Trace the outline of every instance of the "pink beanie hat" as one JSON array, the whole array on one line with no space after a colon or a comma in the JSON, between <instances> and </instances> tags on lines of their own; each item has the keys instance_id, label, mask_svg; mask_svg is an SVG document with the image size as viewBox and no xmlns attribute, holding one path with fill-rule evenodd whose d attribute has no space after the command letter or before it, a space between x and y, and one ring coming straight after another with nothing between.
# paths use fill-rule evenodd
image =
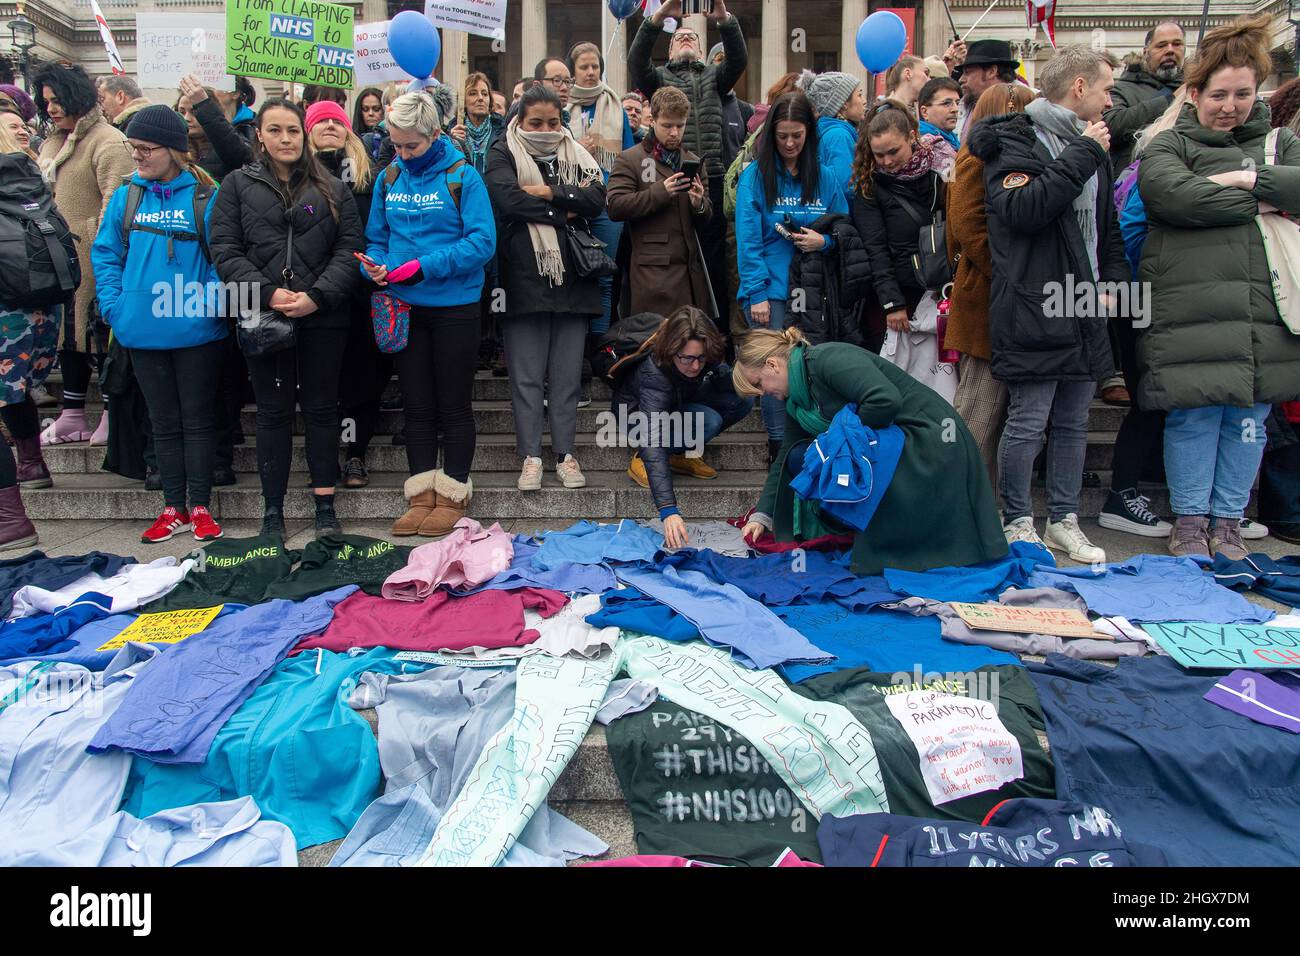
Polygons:
<instances>
[{"instance_id":1,"label":"pink beanie hat","mask_svg":"<svg viewBox=\"0 0 1300 956\"><path fill-rule=\"evenodd\" d=\"M330 100L321 100L308 107L305 116L305 122L306 132L309 133L315 125L326 119L334 119L342 124L351 132L352 125L348 115L340 105Z\"/></svg>"}]
</instances>

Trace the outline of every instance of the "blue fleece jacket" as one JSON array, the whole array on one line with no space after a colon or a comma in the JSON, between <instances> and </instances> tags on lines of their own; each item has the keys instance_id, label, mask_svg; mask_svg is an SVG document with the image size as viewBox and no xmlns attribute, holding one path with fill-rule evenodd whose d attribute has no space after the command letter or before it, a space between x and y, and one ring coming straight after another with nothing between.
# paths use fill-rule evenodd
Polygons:
<instances>
[{"instance_id":1,"label":"blue fleece jacket","mask_svg":"<svg viewBox=\"0 0 1300 956\"><path fill-rule=\"evenodd\" d=\"M849 121L833 117L820 117L817 127L819 164L823 170L831 168L844 184L847 191L852 176L852 170L857 144L858 135L856 126Z\"/></svg>"},{"instance_id":2,"label":"blue fleece jacket","mask_svg":"<svg viewBox=\"0 0 1300 956\"><path fill-rule=\"evenodd\" d=\"M395 297L412 305L446 307L478 302L485 282L484 266L492 259L496 246L496 228L486 183L445 136L438 137L428 149L434 155L426 160L427 152L411 164L399 157L393 161L401 170L390 188L385 186L385 173L380 170L374 187L371 212L366 231L368 257L392 270L413 258L418 260L424 277L419 283L408 285L390 284L387 288ZM451 177L461 182L459 210L451 195L446 170L458 161L464 163Z\"/></svg>"},{"instance_id":3,"label":"blue fleece jacket","mask_svg":"<svg viewBox=\"0 0 1300 956\"><path fill-rule=\"evenodd\" d=\"M90 251L99 308L121 346L138 349L171 349L191 347L222 339L228 334L223 311L234 312L239 300L227 301L229 308L222 309L225 289L197 240L174 239L177 233L198 234L194 220L194 189L198 182L186 170L168 182L149 181L134 173L130 181L146 189L135 215L135 224L165 231L166 235L132 229L128 255L123 230L129 186L120 186L111 197ZM207 236L216 194L206 206L205 221L197 226Z\"/></svg>"},{"instance_id":4,"label":"blue fleece jacket","mask_svg":"<svg viewBox=\"0 0 1300 956\"><path fill-rule=\"evenodd\" d=\"M802 202L802 185L780 165L777 172L777 200L770 205L765 199L760 164L753 161L741 175L737 187L736 212L736 231L740 281L737 299L744 306L767 300L784 302L788 297L788 278L796 246L776 233L775 226L789 216L795 229L808 226L826 214L849 214L845 184L833 170L823 167L820 172L818 198L811 203Z\"/></svg>"},{"instance_id":5,"label":"blue fleece jacket","mask_svg":"<svg viewBox=\"0 0 1300 956\"><path fill-rule=\"evenodd\" d=\"M1142 253L1148 231L1148 226L1144 203L1137 188L1132 188L1127 196L1124 207L1119 214L1119 222L1126 256L1131 266L1134 281L1138 281L1138 275Z\"/></svg>"},{"instance_id":6,"label":"blue fleece jacket","mask_svg":"<svg viewBox=\"0 0 1300 956\"><path fill-rule=\"evenodd\" d=\"M956 132L942 129L927 121L923 120L919 124L919 132L923 135L938 135L945 139L956 150L960 149L960 141Z\"/></svg>"}]
</instances>

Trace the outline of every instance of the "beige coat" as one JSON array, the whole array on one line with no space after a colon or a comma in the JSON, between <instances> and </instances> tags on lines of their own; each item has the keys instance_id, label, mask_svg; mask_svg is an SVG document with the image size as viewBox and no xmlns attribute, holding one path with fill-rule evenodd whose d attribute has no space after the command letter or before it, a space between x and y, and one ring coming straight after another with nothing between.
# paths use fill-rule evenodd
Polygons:
<instances>
[{"instance_id":1,"label":"beige coat","mask_svg":"<svg viewBox=\"0 0 1300 956\"><path fill-rule=\"evenodd\" d=\"M52 185L55 202L77 239L76 248L82 271L82 279L75 298L75 342L65 342L66 328L60 330L60 347L84 352L93 350L88 345L89 316L95 296L95 282L91 267L90 250L106 206L113 193L133 172L134 166L126 138L106 120L100 109L96 108L79 120L73 132L56 129L43 143L38 157L42 173Z\"/></svg>"}]
</instances>

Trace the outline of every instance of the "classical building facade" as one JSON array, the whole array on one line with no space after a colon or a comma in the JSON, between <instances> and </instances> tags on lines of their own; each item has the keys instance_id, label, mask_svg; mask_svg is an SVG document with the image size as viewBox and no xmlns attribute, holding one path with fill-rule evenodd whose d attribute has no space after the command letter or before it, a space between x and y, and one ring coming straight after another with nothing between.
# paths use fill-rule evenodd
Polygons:
<instances>
[{"instance_id":1,"label":"classical building facade","mask_svg":"<svg viewBox=\"0 0 1300 956\"><path fill-rule=\"evenodd\" d=\"M728 8L739 18L748 42L750 66L737 91L746 99L757 100L774 80L789 70L843 70L865 76L854 52L854 37L861 19L878 9L911 9L914 22L914 45L922 55L941 54L953 35L942 0L732 0ZM507 91L519 76L530 73L542 55L562 54L579 41L591 41L610 51L608 73L612 87L626 88L626 48L641 19L639 13L620 25L598 0L509 0L505 42L450 32L444 35L439 77L454 85L470 71L483 71ZM1141 48L1144 35L1158 20L1173 19L1185 25L1193 48L1202 10L1201 0L1061 0L1056 22L1058 43L1082 43L1109 50L1121 58ZM1 0L0 5L0 54L15 57L8 24L20 10L37 26L33 60L67 59L84 64L92 73L108 72L107 60L88 0ZM1019 49L1031 83L1037 67L1052 55L1044 34L1027 29L1024 0L948 0L955 29L972 39L995 37L1008 40ZM224 11L224 0L103 0L100 4L129 73L134 66L135 12L148 10L211 13ZM1210 28L1243 13L1268 12L1274 20L1274 53L1278 71L1270 85L1295 73L1295 26L1287 22L1288 0L1216 0L1208 18ZM359 22L384 20L403 9L424 9L420 0L366 0L351 3ZM655 53L660 61L667 52L663 39ZM718 41L717 30L708 30L708 45ZM704 33L703 16L692 21Z\"/></svg>"}]
</instances>

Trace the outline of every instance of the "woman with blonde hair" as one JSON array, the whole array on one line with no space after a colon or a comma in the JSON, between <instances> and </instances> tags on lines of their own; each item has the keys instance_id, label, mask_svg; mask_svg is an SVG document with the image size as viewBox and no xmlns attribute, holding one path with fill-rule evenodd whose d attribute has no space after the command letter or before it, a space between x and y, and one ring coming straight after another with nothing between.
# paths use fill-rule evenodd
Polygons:
<instances>
[{"instance_id":1,"label":"woman with blonde hair","mask_svg":"<svg viewBox=\"0 0 1300 956\"><path fill-rule=\"evenodd\" d=\"M784 439L769 474L756 509L742 533L751 540L771 529L778 541L804 540L847 529L816 512L810 519L798 502L789 482L802 471L805 453L843 407L853 404L863 425L874 430L898 425L905 437L901 461L867 530L855 533L851 567L856 574L878 574L886 568L921 570L998 559L1008 552L992 490L972 437L947 401L886 360L855 345L833 342L810 347L797 327L779 331L756 329L746 335L739 346L732 377L737 392L744 396L764 395L784 401L786 414Z\"/></svg>"}]
</instances>

